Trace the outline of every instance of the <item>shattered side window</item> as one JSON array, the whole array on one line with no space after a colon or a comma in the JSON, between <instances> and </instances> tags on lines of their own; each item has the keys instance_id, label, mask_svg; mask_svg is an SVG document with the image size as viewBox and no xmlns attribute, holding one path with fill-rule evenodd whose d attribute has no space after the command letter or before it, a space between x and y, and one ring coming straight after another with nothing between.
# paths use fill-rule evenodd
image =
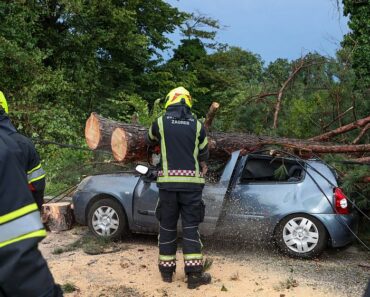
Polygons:
<instances>
[{"instance_id":1,"label":"shattered side window","mask_svg":"<svg viewBox=\"0 0 370 297\"><path fill-rule=\"evenodd\" d=\"M248 159L243 170L242 175L240 180L242 183L257 182L297 182L302 180L303 174L303 169L296 161L283 158L275 158L268 156L255 156L251 155Z\"/></svg>"}]
</instances>

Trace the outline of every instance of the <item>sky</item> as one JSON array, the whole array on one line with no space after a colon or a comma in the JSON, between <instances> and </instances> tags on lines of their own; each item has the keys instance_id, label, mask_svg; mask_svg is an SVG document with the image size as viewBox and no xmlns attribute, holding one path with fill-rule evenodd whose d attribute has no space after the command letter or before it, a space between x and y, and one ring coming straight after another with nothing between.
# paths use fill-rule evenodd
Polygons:
<instances>
[{"instance_id":1,"label":"sky","mask_svg":"<svg viewBox=\"0 0 370 297\"><path fill-rule=\"evenodd\" d=\"M220 21L224 27L218 34L217 41L234 46L238 46L244 49L260 55L267 64L279 58L296 59L305 53L315 51L327 56L334 56L336 51L340 46L340 42L345 34L349 31L347 24L347 18L343 16L342 11L338 12L335 0L164 0L182 11L191 12L199 12ZM171 35L171 39L177 44L181 38L178 32Z\"/></svg>"}]
</instances>

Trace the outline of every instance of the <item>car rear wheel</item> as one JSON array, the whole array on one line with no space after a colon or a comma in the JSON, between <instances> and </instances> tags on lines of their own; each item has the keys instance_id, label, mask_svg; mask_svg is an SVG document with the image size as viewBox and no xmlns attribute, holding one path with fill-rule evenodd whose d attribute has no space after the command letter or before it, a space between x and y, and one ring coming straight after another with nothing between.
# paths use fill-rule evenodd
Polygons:
<instances>
[{"instance_id":1,"label":"car rear wheel","mask_svg":"<svg viewBox=\"0 0 370 297\"><path fill-rule=\"evenodd\" d=\"M116 201L112 199L108 198L104 198L97 201L90 207L88 214L88 225L90 230L95 236L102 237L114 240L120 239L127 229L127 219L121 205Z\"/></svg>"},{"instance_id":2,"label":"car rear wheel","mask_svg":"<svg viewBox=\"0 0 370 297\"><path fill-rule=\"evenodd\" d=\"M299 258L310 259L319 256L326 247L327 246L328 236L325 228L321 222L314 217L304 214L296 214L288 216L281 221L276 228L275 239L280 250L284 253L290 256Z\"/></svg>"}]
</instances>

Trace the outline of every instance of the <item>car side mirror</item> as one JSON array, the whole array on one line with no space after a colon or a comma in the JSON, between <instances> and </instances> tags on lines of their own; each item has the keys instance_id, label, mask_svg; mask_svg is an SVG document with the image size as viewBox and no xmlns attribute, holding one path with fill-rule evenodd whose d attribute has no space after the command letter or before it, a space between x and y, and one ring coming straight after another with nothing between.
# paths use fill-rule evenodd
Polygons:
<instances>
[{"instance_id":1,"label":"car side mirror","mask_svg":"<svg viewBox=\"0 0 370 297\"><path fill-rule=\"evenodd\" d=\"M143 175L146 175L148 173L149 169L149 168L143 165L137 165L135 169L137 172Z\"/></svg>"}]
</instances>

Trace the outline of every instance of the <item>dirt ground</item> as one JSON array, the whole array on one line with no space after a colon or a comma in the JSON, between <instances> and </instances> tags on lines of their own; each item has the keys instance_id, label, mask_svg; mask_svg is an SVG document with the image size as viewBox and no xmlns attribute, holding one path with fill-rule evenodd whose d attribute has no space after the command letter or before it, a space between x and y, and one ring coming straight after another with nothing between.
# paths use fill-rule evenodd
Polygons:
<instances>
[{"instance_id":1,"label":"dirt ground","mask_svg":"<svg viewBox=\"0 0 370 297\"><path fill-rule=\"evenodd\" d=\"M128 239L118 243L104 243L103 254L91 255L91 248L75 243L87 236L87 228L80 227L69 231L56 234L51 233L39 246L50 267L57 282L73 292L64 294L68 296L109 297L138 297L145 296L166 297L180 296L203 297L230 296L245 297L249 296L258 297L297 297L308 296L321 297L362 296L367 281L370 277L370 268L366 267L370 262L370 254L365 252L354 246L340 250L330 250L322 255L320 259L307 261L292 259L282 256L268 246L262 246L254 247L249 244L239 242L205 241L205 256L214 261L209 270L213 277L212 283L195 290L189 290L185 287L182 256L178 251L177 272L173 283L169 284L161 281L157 266L157 245L155 236L133 235Z\"/></svg>"}]
</instances>

